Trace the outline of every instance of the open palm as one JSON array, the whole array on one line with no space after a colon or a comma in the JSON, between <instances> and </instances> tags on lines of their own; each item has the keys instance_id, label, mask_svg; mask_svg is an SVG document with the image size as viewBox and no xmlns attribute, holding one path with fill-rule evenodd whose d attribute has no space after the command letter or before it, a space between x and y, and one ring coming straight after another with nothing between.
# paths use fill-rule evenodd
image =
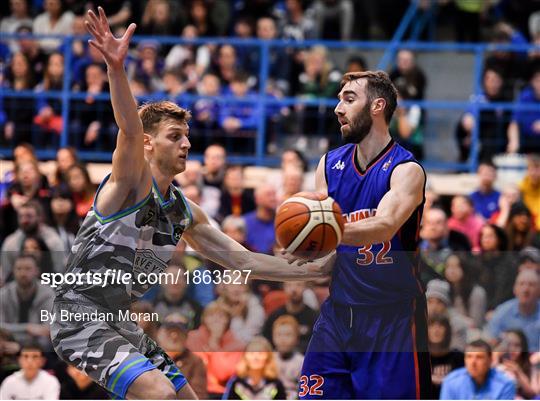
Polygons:
<instances>
[{"instance_id":1,"label":"open palm","mask_svg":"<svg viewBox=\"0 0 540 401\"><path fill-rule=\"evenodd\" d=\"M99 17L91 10L88 11L88 18L85 22L86 27L89 32L95 38L89 41L90 45L96 48L103 56L108 66L113 67L122 67L128 50L130 40L135 30L136 25L131 23L121 38L115 38L110 29L104 10L98 6Z\"/></svg>"}]
</instances>

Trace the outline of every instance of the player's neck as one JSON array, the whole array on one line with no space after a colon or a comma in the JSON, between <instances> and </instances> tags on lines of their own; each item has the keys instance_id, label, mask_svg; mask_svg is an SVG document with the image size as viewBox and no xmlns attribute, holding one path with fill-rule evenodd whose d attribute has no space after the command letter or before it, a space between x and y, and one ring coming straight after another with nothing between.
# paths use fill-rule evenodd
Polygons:
<instances>
[{"instance_id":1,"label":"player's neck","mask_svg":"<svg viewBox=\"0 0 540 401\"><path fill-rule=\"evenodd\" d=\"M367 167L380 153L390 142L392 139L387 131L383 134L377 132L371 131L357 146L357 152L356 152L358 164L364 171Z\"/></svg>"},{"instance_id":2,"label":"player's neck","mask_svg":"<svg viewBox=\"0 0 540 401\"><path fill-rule=\"evenodd\" d=\"M172 182L174 178L174 176L167 175L162 173L159 169L155 168L151 165L151 168L152 176L154 179L158 189L163 197L164 197L168 196L168 192L170 185Z\"/></svg>"}]
</instances>

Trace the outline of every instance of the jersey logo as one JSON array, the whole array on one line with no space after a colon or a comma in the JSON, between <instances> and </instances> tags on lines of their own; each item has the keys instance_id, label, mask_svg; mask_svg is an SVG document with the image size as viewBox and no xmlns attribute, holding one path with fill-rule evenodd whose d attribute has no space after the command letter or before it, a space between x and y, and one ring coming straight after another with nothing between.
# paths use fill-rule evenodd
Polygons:
<instances>
[{"instance_id":1,"label":"jersey logo","mask_svg":"<svg viewBox=\"0 0 540 401\"><path fill-rule=\"evenodd\" d=\"M382 170L386 172L391 164L392 162L393 157L391 157L388 159L389 160L385 162L382 167Z\"/></svg>"},{"instance_id":2,"label":"jersey logo","mask_svg":"<svg viewBox=\"0 0 540 401\"><path fill-rule=\"evenodd\" d=\"M340 160L339 159L331 169L333 170L337 169L338 170L344 170L345 166L345 163L342 161Z\"/></svg>"},{"instance_id":3,"label":"jersey logo","mask_svg":"<svg viewBox=\"0 0 540 401\"><path fill-rule=\"evenodd\" d=\"M180 240L185 226L183 225L178 224L174 224L173 227L173 235L172 233L173 238L176 243Z\"/></svg>"}]
</instances>

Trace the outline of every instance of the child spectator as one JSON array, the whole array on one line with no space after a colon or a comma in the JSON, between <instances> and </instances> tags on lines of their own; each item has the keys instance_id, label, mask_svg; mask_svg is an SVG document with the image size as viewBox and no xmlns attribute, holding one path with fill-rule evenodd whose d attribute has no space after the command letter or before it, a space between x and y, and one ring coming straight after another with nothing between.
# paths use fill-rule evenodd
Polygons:
<instances>
[{"instance_id":1,"label":"child spectator","mask_svg":"<svg viewBox=\"0 0 540 401\"><path fill-rule=\"evenodd\" d=\"M45 359L42 348L38 345L33 343L22 346L18 359L21 370L12 374L5 379L0 387L0 399L41 399L58 400L60 393L60 384L57 378L51 375L42 369L45 364Z\"/></svg>"},{"instance_id":2,"label":"child spectator","mask_svg":"<svg viewBox=\"0 0 540 401\"><path fill-rule=\"evenodd\" d=\"M304 358L302 354L297 351L297 347L300 333L300 328L295 318L289 315L283 315L273 322L272 329L272 341L275 347L275 357L279 373L278 376L285 388L288 400L292 400L297 399L298 393L298 382L299 382Z\"/></svg>"}]
</instances>

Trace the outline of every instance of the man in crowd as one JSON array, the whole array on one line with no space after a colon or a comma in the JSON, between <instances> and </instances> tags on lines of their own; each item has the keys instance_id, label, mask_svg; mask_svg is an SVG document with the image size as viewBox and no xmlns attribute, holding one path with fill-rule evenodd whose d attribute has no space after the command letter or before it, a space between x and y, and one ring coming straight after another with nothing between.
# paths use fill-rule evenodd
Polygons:
<instances>
[{"instance_id":1,"label":"man in crowd","mask_svg":"<svg viewBox=\"0 0 540 401\"><path fill-rule=\"evenodd\" d=\"M488 326L488 330L489 334L494 340L498 339L502 332L511 329L521 329L527 337L529 350L538 351L540 344L540 280L538 275L535 270L525 269L519 272L514 285L514 292L515 298L507 301L496 308Z\"/></svg>"},{"instance_id":2,"label":"man in crowd","mask_svg":"<svg viewBox=\"0 0 540 401\"><path fill-rule=\"evenodd\" d=\"M491 368L492 358L492 351L490 345L482 340L477 340L467 344L465 355L465 367L453 371L445 378L442 384L440 399L444 400L483 399L505 400L514 399L516 392L516 388L514 382L502 372L494 368Z\"/></svg>"},{"instance_id":3,"label":"man in crowd","mask_svg":"<svg viewBox=\"0 0 540 401\"><path fill-rule=\"evenodd\" d=\"M473 203L475 212L477 213L487 220L498 210L498 205L500 194L500 192L494 189L494 185L497 175L496 166L490 161L485 161L479 164L477 172L479 183L479 187L477 191L473 192L470 196L470 198Z\"/></svg>"},{"instance_id":4,"label":"man in crowd","mask_svg":"<svg viewBox=\"0 0 540 401\"><path fill-rule=\"evenodd\" d=\"M261 253L272 254L272 250L275 240L274 222L275 212L277 205L276 189L270 184L262 184L255 189L255 198L256 210L252 212L248 213L243 216L246 222L246 231L247 237L246 242L249 248Z\"/></svg>"}]
</instances>

